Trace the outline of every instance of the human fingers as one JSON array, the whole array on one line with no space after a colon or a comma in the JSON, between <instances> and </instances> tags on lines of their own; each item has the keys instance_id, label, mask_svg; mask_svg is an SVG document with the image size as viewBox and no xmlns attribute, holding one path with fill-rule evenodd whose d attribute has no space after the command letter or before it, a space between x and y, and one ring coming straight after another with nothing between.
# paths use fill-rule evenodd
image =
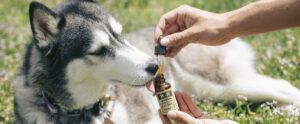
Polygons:
<instances>
[{"instance_id":1,"label":"human fingers","mask_svg":"<svg viewBox=\"0 0 300 124\"><path fill-rule=\"evenodd\" d=\"M167 117L172 120L176 122L176 124L180 123L181 124L195 124L197 121L195 118L188 114L184 112L180 111L172 110L173 111L170 111L167 113Z\"/></svg>"},{"instance_id":2,"label":"human fingers","mask_svg":"<svg viewBox=\"0 0 300 124\"><path fill-rule=\"evenodd\" d=\"M183 46L184 45L176 47L171 47L170 50L167 51L166 57L171 57L172 58L176 56L179 52L185 45Z\"/></svg>"},{"instance_id":3,"label":"human fingers","mask_svg":"<svg viewBox=\"0 0 300 124\"><path fill-rule=\"evenodd\" d=\"M189 94L183 93L182 92L182 97L183 99L190 111L194 116L194 117L198 118L199 117L202 115L203 115L203 114L197 106L195 105L190 96L187 95Z\"/></svg>"},{"instance_id":4,"label":"human fingers","mask_svg":"<svg viewBox=\"0 0 300 124\"><path fill-rule=\"evenodd\" d=\"M189 111L189 110L183 99L182 95L183 94L178 91L176 91L175 94L178 104L180 111L182 111L191 115L193 114Z\"/></svg>"},{"instance_id":5,"label":"human fingers","mask_svg":"<svg viewBox=\"0 0 300 124\"><path fill-rule=\"evenodd\" d=\"M163 122L163 124L172 124L170 120L166 117L163 116L161 110L159 108L158 112L160 117Z\"/></svg>"},{"instance_id":6,"label":"human fingers","mask_svg":"<svg viewBox=\"0 0 300 124\"><path fill-rule=\"evenodd\" d=\"M177 9L178 8L174 9L161 16L156 26L154 36L154 42L157 44L158 37L162 35L163 35L163 33L166 29L167 25L171 25L175 23L176 23L177 17L178 16L177 11Z\"/></svg>"},{"instance_id":7,"label":"human fingers","mask_svg":"<svg viewBox=\"0 0 300 124\"><path fill-rule=\"evenodd\" d=\"M167 29L166 27L165 33L164 31L162 36L167 36L167 35L175 33L179 31L179 29L178 25L174 24L172 25L170 25Z\"/></svg>"},{"instance_id":8,"label":"human fingers","mask_svg":"<svg viewBox=\"0 0 300 124\"><path fill-rule=\"evenodd\" d=\"M193 26L191 27L186 29L180 32L176 32L168 35L164 37L161 41L161 45L164 46L168 47L166 48L173 46L185 46L191 42L193 42L198 38L197 34L198 36L198 29L196 29L200 26Z\"/></svg>"}]
</instances>

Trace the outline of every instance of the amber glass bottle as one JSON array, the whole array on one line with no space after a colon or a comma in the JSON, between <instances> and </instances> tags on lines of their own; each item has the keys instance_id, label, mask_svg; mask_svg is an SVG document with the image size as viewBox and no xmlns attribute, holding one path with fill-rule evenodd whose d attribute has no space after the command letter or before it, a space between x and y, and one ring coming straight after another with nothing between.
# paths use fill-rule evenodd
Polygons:
<instances>
[{"instance_id":1,"label":"amber glass bottle","mask_svg":"<svg viewBox=\"0 0 300 124\"><path fill-rule=\"evenodd\" d=\"M166 82L163 74L159 74L161 75L157 75L155 79L155 94L157 97L161 110L163 115L166 116L167 112L171 110L177 110L179 109L178 106L175 95L170 84Z\"/></svg>"},{"instance_id":2,"label":"amber glass bottle","mask_svg":"<svg viewBox=\"0 0 300 124\"><path fill-rule=\"evenodd\" d=\"M159 45L155 47L155 54L157 55L158 59L159 66L158 69L154 82L155 94L156 95L162 112L163 116L166 116L167 112L171 110L177 110L179 109L174 92L172 90L171 84L167 83L165 80L164 74L162 72L163 65L162 62L162 55L165 55L166 51L166 48L160 45L160 41L162 38L163 37L159 37L158 44Z\"/></svg>"}]
</instances>

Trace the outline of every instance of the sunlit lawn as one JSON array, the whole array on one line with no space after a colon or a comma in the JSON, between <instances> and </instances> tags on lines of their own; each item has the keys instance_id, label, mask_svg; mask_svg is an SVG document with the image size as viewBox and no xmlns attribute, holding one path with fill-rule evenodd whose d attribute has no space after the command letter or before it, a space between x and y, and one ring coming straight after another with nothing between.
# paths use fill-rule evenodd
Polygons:
<instances>
[{"instance_id":1,"label":"sunlit lawn","mask_svg":"<svg viewBox=\"0 0 300 124\"><path fill-rule=\"evenodd\" d=\"M29 25L28 8L30 0L1 0L0 5L0 123L10 123L14 120L13 109L13 96L11 86L11 81L17 73L27 44L31 41L31 33ZM243 39L252 45L256 51L256 69L261 74L270 76L274 78L279 78L284 79L290 82L295 86L300 87L300 28L285 30L259 35L244 37ZM99 3L123 24L125 33L133 31L145 27L154 25L162 14L182 4L186 4L203 9L215 12L224 12L236 9L254 0L119 0L99 0ZM274 102L270 102L261 104L256 104L249 102L242 96L232 105L224 105L221 103L213 103L208 100L200 100L198 104L201 109L214 117L231 119L241 123L298 123L299 116L299 112L294 111L294 114L283 112L273 106ZM37 0L52 8L57 4L62 2L62 0Z\"/></svg>"}]
</instances>

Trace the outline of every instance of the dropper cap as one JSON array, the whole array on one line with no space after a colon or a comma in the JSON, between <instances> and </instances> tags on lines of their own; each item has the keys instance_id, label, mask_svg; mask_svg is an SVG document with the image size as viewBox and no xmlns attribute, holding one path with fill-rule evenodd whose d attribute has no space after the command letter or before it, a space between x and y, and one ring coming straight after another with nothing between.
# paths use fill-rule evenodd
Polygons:
<instances>
[{"instance_id":1,"label":"dropper cap","mask_svg":"<svg viewBox=\"0 0 300 124\"><path fill-rule=\"evenodd\" d=\"M155 46L155 52L154 50L155 54L156 55L166 55L166 47L161 45L161 41L163 38L163 36L159 36L158 40L158 44L159 45Z\"/></svg>"}]
</instances>

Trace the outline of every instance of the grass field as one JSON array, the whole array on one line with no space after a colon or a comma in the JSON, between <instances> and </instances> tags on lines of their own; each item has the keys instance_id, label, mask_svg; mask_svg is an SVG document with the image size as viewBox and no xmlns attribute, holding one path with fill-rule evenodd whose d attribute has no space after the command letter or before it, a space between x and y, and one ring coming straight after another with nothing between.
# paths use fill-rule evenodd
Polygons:
<instances>
[{"instance_id":1,"label":"grass field","mask_svg":"<svg viewBox=\"0 0 300 124\"><path fill-rule=\"evenodd\" d=\"M10 123L14 120L13 107L13 92L11 86L11 81L17 73L22 61L26 46L31 40L31 33L29 25L28 8L30 0L1 0L0 3L0 124L5 123ZM242 38L252 45L256 51L256 69L260 74L287 80L293 85L300 88L300 28L284 30L275 32L252 36ZM123 24L125 33L130 32L145 27L154 25L162 14L182 4L186 4L203 9L215 12L226 12L241 7L255 0L168 0L99 0L99 3ZM220 118L226 118L234 120L241 123L263 123L267 124L280 123L286 124L293 123L298 123L299 116L299 112L296 108L291 112L284 112L273 106L277 102L271 102L260 104L255 104L247 101L247 98L242 96L236 100L235 105L224 105L221 103L213 103L208 100L203 100L199 101L198 106L210 115ZM52 8L63 0L37 0Z\"/></svg>"}]
</instances>

